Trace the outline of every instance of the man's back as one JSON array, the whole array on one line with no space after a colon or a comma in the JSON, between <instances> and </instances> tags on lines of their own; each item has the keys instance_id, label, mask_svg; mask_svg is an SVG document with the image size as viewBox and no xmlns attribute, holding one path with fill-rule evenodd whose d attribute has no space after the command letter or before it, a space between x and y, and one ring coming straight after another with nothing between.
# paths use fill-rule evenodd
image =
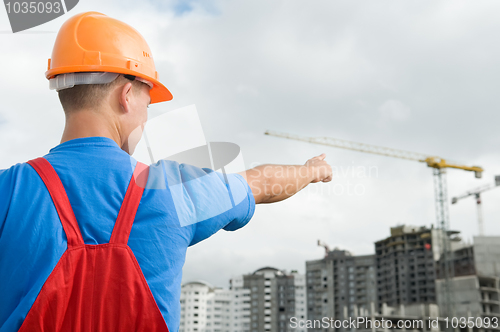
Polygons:
<instances>
[{"instance_id":1,"label":"man's back","mask_svg":"<svg viewBox=\"0 0 500 332\"><path fill-rule=\"evenodd\" d=\"M246 224L252 217L255 205L250 189L244 180L238 175L228 175L229 186L225 184L221 174L169 161L163 161L150 167L149 179L136 215L128 243L138 262L159 308L170 330L177 331L179 322L179 297L183 266L187 247L208 237L220 229L235 230ZM0 330L17 330L33 304L41 288L67 247L66 237L50 196L37 173L28 164L19 164L0 173L0 251L3 255L0 259ZM56 147L45 157L53 166L63 183L86 244L100 244L108 242L136 162L111 139L100 137L92 137L68 141Z\"/></svg>"}]
</instances>

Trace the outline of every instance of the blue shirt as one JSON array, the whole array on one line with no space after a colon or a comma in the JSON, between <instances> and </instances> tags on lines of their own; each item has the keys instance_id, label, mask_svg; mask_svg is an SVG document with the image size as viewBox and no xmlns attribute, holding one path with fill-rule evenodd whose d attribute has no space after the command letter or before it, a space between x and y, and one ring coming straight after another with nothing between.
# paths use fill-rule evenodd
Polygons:
<instances>
[{"instance_id":1,"label":"blue shirt","mask_svg":"<svg viewBox=\"0 0 500 332\"><path fill-rule=\"evenodd\" d=\"M136 258L170 331L178 331L180 318L180 296L182 273L187 248L209 237L221 229L232 231L243 227L253 216L255 203L252 193L244 178L236 174L223 174L204 168L163 160L150 166L149 178L137 212L128 243ZM46 280L67 248L67 240L53 203L43 182L34 169L23 162L0 172L0 331L17 331L21 325ZM112 230L133 172L136 162L111 139L100 137L74 139L61 144L51 150L45 157L52 165L58 174L64 186L86 244L101 244L109 242Z\"/></svg>"}]
</instances>

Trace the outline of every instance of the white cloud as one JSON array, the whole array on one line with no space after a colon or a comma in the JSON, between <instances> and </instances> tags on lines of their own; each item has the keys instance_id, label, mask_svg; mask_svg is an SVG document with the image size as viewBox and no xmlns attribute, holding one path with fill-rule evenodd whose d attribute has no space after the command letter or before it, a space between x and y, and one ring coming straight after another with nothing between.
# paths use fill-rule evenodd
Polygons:
<instances>
[{"instance_id":1,"label":"white cloud","mask_svg":"<svg viewBox=\"0 0 500 332\"><path fill-rule=\"evenodd\" d=\"M400 101L391 99L384 102L378 109L383 118L383 119L387 119L397 121L405 121L409 119L411 114L411 109Z\"/></svg>"}]
</instances>

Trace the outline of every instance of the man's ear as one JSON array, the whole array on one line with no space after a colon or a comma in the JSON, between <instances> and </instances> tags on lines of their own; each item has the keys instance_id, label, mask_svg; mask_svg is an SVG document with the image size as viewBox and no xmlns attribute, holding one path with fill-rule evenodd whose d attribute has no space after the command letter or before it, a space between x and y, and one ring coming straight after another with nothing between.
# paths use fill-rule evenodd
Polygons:
<instances>
[{"instance_id":1,"label":"man's ear","mask_svg":"<svg viewBox=\"0 0 500 332\"><path fill-rule=\"evenodd\" d=\"M125 113L126 113L130 112L130 108L131 100L133 93L132 88L132 84L131 82L127 82L126 84L122 86L119 96L119 102L122 109Z\"/></svg>"}]
</instances>

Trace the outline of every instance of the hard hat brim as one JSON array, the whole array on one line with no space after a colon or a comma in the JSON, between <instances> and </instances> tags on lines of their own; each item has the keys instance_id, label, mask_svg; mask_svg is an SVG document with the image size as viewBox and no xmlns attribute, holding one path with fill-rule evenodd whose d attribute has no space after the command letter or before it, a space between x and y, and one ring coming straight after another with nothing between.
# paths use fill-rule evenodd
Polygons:
<instances>
[{"instance_id":1,"label":"hard hat brim","mask_svg":"<svg viewBox=\"0 0 500 332\"><path fill-rule=\"evenodd\" d=\"M56 75L68 73L87 72L109 72L121 74L126 74L139 77L144 79L153 83L153 88L150 90L151 104L173 100L173 97L171 93L162 83L155 79L146 75L142 75L132 70L128 70L123 68L119 68L111 66L101 66L103 65L94 67L90 66L80 66L60 67L56 69L51 69L46 71L45 75L47 79L55 77Z\"/></svg>"},{"instance_id":2,"label":"hard hat brim","mask_svg":"<svg viewBox=\"0 0 500 332\"><path fill-rule=\"evenodd\" d=\"M154 87L150 90L151 104L167 101L169 101L173 99L173 95L171 93L163 84L156 80L154 80L148 79L153 83Z\"/></svg>"}]
</instances>

